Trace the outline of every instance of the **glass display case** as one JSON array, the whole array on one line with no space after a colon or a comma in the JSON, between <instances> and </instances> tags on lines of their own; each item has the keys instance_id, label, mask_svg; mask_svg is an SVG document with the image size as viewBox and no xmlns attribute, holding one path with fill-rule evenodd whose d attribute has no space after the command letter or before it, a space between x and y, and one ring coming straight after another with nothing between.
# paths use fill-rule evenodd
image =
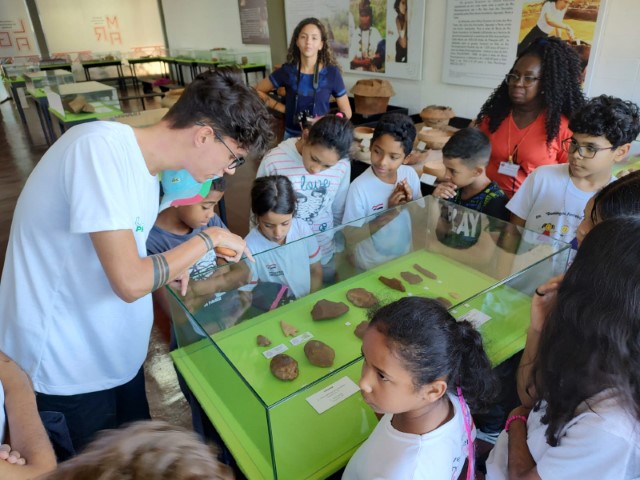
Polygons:
<instances>
[{"instance_id":1,"label":"glass display case","mask_svg":"<svg viewBox=\"0 0 640 480\"><path fill-rule=\"evenodd\" d=\"M170 56L175 59L191 60L195 59L195 55L196 49L189 47L184 47L182 48L170 49Z\"/></svg>"},{"instance_id":2,"label":"glass display case","mask_svg":"<svg viewBox=\"0 0 640 480\"><path fill-rule=\"evenodd\" d=\"M113 50L115 51L108 51L92 52L86 56L82 59L82 63L99 62L116 62L122 60L122 52Z\"/></svg>"},{"instance_id":3,"label":"glass display case","mask_svg":"<svg viewBox=\"0 0 640 480\"><path fill-rule=\"evenodd\" d=\"M116 89L115 88L96 81L87 81L78 83L55 85L50 87L47 92L47 98L51 109L63 116L65 115L65 106L82 95L85 104L90 104L96 113L108 113L112 111L121 109Z\"/></svg>"},{"instance_id":4,"label":"glass display case","mask_svg":"<svg viewBox=\"0 0 640 480\"><path fill-rule=\"evenodd\" d=\"M267 65L267 53L262 51L248 51L229 49L228 50L220 51L217 56L222 64L229 64L242 66L245 65Z\"/></svg>"},{"instance_id":5,"label":"glass display case","mask_svg":"<svg viewBox=\"0 0 640 480\"><path fill-rule=\"evenodd\" d=\"M71 72L61 69L52 69L54 70L28 72L24 74L26 85L26 89L29 91L34 91L37 89L43 89L46 87L71 83L75 83L75 77Z\"/></svg>"},{"instance_id":6,"label":"glass display case","mask_svg":"<svg viewBox=\"0 0 640 480\"><path fill-rule=\"evenodd\" d=\"M496 365L524 348L531 298L537 285L566 268L571 246L434 197L427 197L255 255L255 262L245 261L199 273L199 280L192 280L185 298L169 290L171 315L179 348L173 353L175 364L248 478L283 479L324 478L342 467L374 428L377 419L359 393L358 383L362 365L361 340L355 333L356 327L368 319L368 309L357 306L346 297L350 289L367 289L382 305L405 296L427 296L445 304L456 319L469 319L481 332L488 355ZM311 271L307 253L318 250L318 243L336 252L323 268L333 279L316 291L309 293ZM303 348L310 339L322 341L336 353L331 367L319 367L308 361ZM285 382L272 374L272 357L283 353L296 360L298 376ZM321 299L343 304L335 319L316 320ZM296 331L287 335L285 329L290 326Z\"/></svg>"},{"instance_id":7,"label":"glass display case","mask_svg":"<svg viewBox=\"0 0 640 480\"><path fill-rule=\"evenodd\" d=\"M24 75L27 73L38 71L38 63L25 62L23 63L0 63L2 70L2 77L8 80L13 82L18 81L24 81Z\"/></svg>"}]
</instances>

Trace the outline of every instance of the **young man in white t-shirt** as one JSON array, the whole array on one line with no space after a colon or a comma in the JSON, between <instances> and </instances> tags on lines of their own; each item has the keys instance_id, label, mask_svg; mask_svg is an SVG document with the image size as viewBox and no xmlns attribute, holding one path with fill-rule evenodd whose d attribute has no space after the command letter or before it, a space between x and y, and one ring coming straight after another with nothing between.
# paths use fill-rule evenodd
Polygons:
<instances>
[{"instance_id":1,"label":"young man in white t-shirt","mask_svg":"<svg viewBox=\"0 0 640 480\"><path fill-rule=\"evenodd\" d=\"M511 222L543 235L552 237L570 244L577 248L576 232L584 216L584 209L589 200L595 193L615 179L612 175L612 167L623 160L629 151L631 143L640 133L640 120L638 108L634 103L603 95L592 99L574 114L568 126L573 132L572 137L564 140L562 145L569 155L569 164L538 167L524 182L507 206L512 213Z\"/></svg>"},{"instance_id":2,"label":"young man in white t-shirt","mask_svg":"<svg viewBox=\"0 0 640 480\"><path fill-rule=\"evenodd\" d=\"M228 173L243 162L239 158L251 151L261 153L271 140L269 116L257 95L245 85L238 72L223 70L198 76L158 125L140 129L113 122L93 122L71 128L46 152L27 181L15 209L0 291L0 348L17 361L32 378L40 410L60 411L65 415L76 450L80 450L98 430L149 416L141 367L146 356L153 315L150 293L176 279L185 279L187 269L214 246L228 247L237 253L232 260L238 260L246 249L244 240L222 228L211 227L166 253L147 256L145 243L159 211L159 171L186 169L198 183Z\"/></svg>"},{"instance_id":3,"label":"young man in white t-shirt","mask_svg":"<svg viewBox=\"0 0 640 480\"><path fill-rule=\"evenodd\" d=\"M406 156L411 152L416 133L415 127L410 117L404 114L390 113L382 117L376 126L371 141L371 166L350 184L342 224L363 220L344 229L348 247L355 248L355 261L358 268L367 269L407 253L411 247L411 221L407 212L399 212L390 208L401 205L421 197L420 182L417 174L411 166L403 165ZM378 214L376 218L371 220L365 225L364 217Z\"/></svg>"}]
</instances>

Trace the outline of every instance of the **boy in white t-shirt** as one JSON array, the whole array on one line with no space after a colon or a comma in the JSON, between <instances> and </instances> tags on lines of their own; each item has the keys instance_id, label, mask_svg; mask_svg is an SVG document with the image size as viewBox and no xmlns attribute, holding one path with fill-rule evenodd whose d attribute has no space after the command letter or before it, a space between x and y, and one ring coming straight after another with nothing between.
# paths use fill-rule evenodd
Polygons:
<instances>
[{"instance_id":1,"label":"boy in white t-shirt","mask_svg":"<svg viewBox=\"0 0 640 480\"><path fill-rule=\"evenodd\" d=\"M371 166L351 183L349 189L342 224L347 223L373 215L380 214L368 223L368 228L346 228L344 232L348 246L355 247L356 264L359 268L366 269L407 253L411 247L411 221L407 212L399 212L390 208L404 204L421 197L420 182L417 174L411 166L403 165L404 160L411 152L416 133L415 125L408 115L397 113L390 113L382 117L376 126L371 141Z\"/></svg>"},{"instance_id":2,"label":"boy in white t-shirt","mask_svg":"<svg viewBox=\"0 0 640 480\"><path fill-rule=\"evenodd\" d=\"M568 127L575 133L561 144L569 156L569 164L542 166L537 168L524 182L507 206L512 213L511 222L544 235L553 237L577 247L576 232L583 218L586 204L595 193L615 179L611 173L613 165L622 161L629 151L631 143L640 133L640 116L638 106L633 103L605 95L601 95L590 100L572 116Z\"/></svg>"}]
</instances>

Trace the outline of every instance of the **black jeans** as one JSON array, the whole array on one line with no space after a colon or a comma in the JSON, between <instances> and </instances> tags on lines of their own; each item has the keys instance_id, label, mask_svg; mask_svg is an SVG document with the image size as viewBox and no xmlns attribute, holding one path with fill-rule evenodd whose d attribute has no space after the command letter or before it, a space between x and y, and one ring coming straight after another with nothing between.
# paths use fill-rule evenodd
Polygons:
<instances>
[{"instance_id":1,"label":"black jeans","mask_svg":"<svg viewBox=\"0 0 640 480\"><path fill-rule=\"evenodd\" d=\"M73 395L52 395L40 393L35 394L39 411L59 412L64 415L75 451L79 453L88 443L94 439L96 433L101 430L115 428L127 423L139 420L150 420L150 414L145 389L144 372L142 366L135 377L130 381L120 386L106 390Z\"/></svg>"}]
</instances>

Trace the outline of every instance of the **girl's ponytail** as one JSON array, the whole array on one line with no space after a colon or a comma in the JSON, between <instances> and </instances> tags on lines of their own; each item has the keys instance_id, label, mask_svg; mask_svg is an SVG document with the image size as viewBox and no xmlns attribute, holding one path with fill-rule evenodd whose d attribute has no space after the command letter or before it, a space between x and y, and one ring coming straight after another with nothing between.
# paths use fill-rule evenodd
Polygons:
<instances>
[{"instance_id":1,"label":"girl's ponytail","mask_svg":"<svg viewBox=\"0 0 640 480\"><path fill-rule=\"evenodd\" d=\"M486 411L497 394L498 382L493 372L491 363L484 350L481 335L469 321L458 321L455 327L456 331L455 339L452 345L457 361L457 365L450 378L450 385L456 384L461 387L465 399L475 413Z\"/></svg>"}]
</instances>

